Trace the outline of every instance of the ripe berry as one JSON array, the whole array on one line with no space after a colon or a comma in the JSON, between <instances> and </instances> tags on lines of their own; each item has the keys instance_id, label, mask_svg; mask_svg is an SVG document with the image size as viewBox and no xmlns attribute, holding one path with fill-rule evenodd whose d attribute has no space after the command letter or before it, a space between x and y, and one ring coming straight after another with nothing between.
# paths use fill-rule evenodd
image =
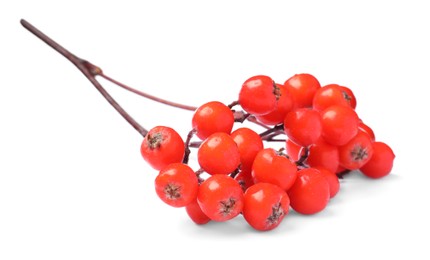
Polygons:
<instances>
[{"instance_id":1,"label":"ripe berry","mask_svg":"<svg viewBox=\"0 0 430 260\"><path fill-rule=\"evenodd\" d=\"M299 159L303 154L303 147L295 143L289 139L287 139L286 142L286 151L291 160L296 161L300 160Z\"/></svg>"},{"instance_id":2,"label":"ripe berry","mask_svg":"<svg viewBox=\"0 0 430 260\"><path fill-rule=\"evenodd\" d=\"M338 192L340 188L340 185L339 180L337 176L334 172L328 170L322 167L317 167L314 169L317 169L326 179L329 185L330 194L330 198L333 198Z\"/></svg>"},{"instance_id":3,"label":"ripe berry","mask_svg":"<svg viewBox=\"0 0 430 260\"><path fill-rule=\"evenodd\" d=\"M208 137L199 147L197 156L199 165L208 173L212 175L215 174L228 174L233 172L240 164L240 153L237 145L230 135L220 132L219 133L215 133Z\"/></svg>"},{"instance_id":4,"label":"ripe berry","mask_svg":"<svg viewBox=\"0 0 430 260\"><path fill-rule=\"evenodd\" d=\"M187 165L180 163L173 163L162 169L158 175L155 180L155 184L156 192L160 199L170 206L177 207L181 207L185 206L189 204L196 199L197 195L198 187L198 180L193 170Z\"/></svg>"},{"instance_id":5,"label":"ripe berry","mask_svg":"<svg viewBox=\"0 0 430 260\"><path fill-rule=\"evenodd\" d=\"M339 147L339 161L342 166L347 169L351 170L355 170L360 168L368 162L372 156L373 152L372 142L370 138L366 133L359 131L356 136L351 139L348 143L344 145Z\"/></svg>"},{"instance_id":6,"label":"ripe berry","mask_svg":"<svg viewBox=\"0 0 430 260\"><path fill-rule=\"evenodd\" d=\"M211 219L215 221L226 221L235 217L242 211L243 205L243 192L241 186L234 179L227 175L216 174L211 176L200 185L197 199L201 210Z\"/></svg>"},{"instance_id":7,"label":"ripe berry","mask_svg":"<svg viewBox=\"0 0 430 260\"><path fill-rule=\"evenodd\" d=\"M201 225L205 224L211 221L211 219L205 215L198 204L197 199L195 199L195 200L186 206L186 211L188 215L194 223Z\"/></svg>"},{"instance_id":8,"label":"ripe berry","mask_svg":"<svg viewBox=\"0 0 430 260\"><path fill-rule=\"evenodd\" d=\"M360 169L361 172L368 177L373 178L379 178L383 177L387 175L391 172L393 166L393 162L395 158L395 155L391 148L386 144L382 142L374 142L372 146L373 148L373 154L369 161L362 167Z\"/></svg>"},{"instance_id":9,"label":"ripe berry","mask_svg":"<svg viewBox=\"0 0 430 260\"><path fill-rule=\"evenodd\" d=\"M313 145L309 146L309 154L307 160L306 158L306 163L311 167L315 168L316 167L322 167L332 172L336 172L339 165L339 154L337 146L334 146L327 143L322 139L320 139Z\"/></svg>"},{"instance_id":10,"label":"ripe berry","mask_svg":"<svg viewBox=\"0 0 430 260\"><path fill-rule=\"evenodd\" d=\"M274 229L280 224L289 211L290 200L286 192L275 185L268 183L257 183L246 190L244 197L243 215L246 221L256 230L265 231Z\"/></svg>"},{"instance_id":11,"label":"ripe berry","mask_svg":"<svg viewBox=\"0 0 430 260\"><path fill-rule=\"evenodd\" d=\"M325 177L317 170L313 168L306 168L298 172L297 180L288 192L291 207L297 212L303 214L314 214L319 212L323 210L327 205L329 201L330 197L330 190L329 185Z\"/></svg>"},{"instance_id":12,"label":"ripe berry","mask_svg":"<svg viewBox=\"0 0 430 260\"><path fill-rule=\"evenodd\" d=\"M285 118L284 123L284 129L289 139L290 139L298 145L306 147L316 142L320 137L322 129L321 118L320 113L314 110L306 108L301 108L289 112Z\"/></svg>"},{"instance_id":13,"label":"ripe berry","mask_svg":"<svg viewBox=\"0 0 430 260\"><path fill-rule=\"evenodd\" d=\"M373 143L375 140L375 135L373 130L367 125L361 121L360 121L358 126L359 130L360 131L364 132L369 135L370 138Z\"/></svg>"},{"instance_id":14,"label":"ripe berry","mask_svg":"<svg viewBox=\"0 0 430 260\"><path fill-rule=\"evenodd\" d=\"M172 163L178 163L182 161L184 154L185 150L185 146L184 142L180 136L176 131L169 127L163 126L157 126L152 128L145 137L141 145L141 152L142 156L147 163L156 170L160 170Z\"/></svg>"},{"instance_id":15,"label":"ripe berry","mask_svg":"<svg viewBox=\"0 0 430 260\"><path fill-rule=\"evenodd\" d=\"M275 109L267 114L263 115L257 116L256 117L259 121L267 125L274 125L278 124L283 123L285 117L287 113L293 109L294 105L293 98L285 86L280 84L276 84L280 91L280 96Z\"/></svg>"},{"instance_id":16,"label":"ripe berry","mask_svg":"<svg viewBox=\"0 0 430 260\"><path fill-rule=\"evenodd\" d=\"M283 155L278 154L273 148L267 148L260 151L255 158L252 169L252 175L255 183L263 182L275 184L285 191L289 190L294 183L296 179L297 175L297 169L296 165Z\"/></svg>"},{"instance_id":17,"label":"ripe berry","mask_svg":"<svg viewBox=\"0 0 430 260\"><path fill-rule=\"evenodd\" d=\"M344 86L340 86L344 99L346 99L348 102L351 108L355 109L357 104L355 96L350 88Z\"/></svg>"},{"instance_id":18,"label":"ripe berry","mask_svg":"<svg viewBox=\"0 0 430 260\"><path fill-rule=\"evenodd\" d=\"M288 79L284 84L293 97L294 102L296 108L311 107L313 99L315 93L321 86L319 82L313 75L304 73L302 74L297 74Z\"/></svg>"},{"instance_id":19,"label":"ripe berry","mask_svg":"<svg viewBox=\"0 0 430 260\"><path fill-rule=\"evenodd\" d=\"M239 94L239 103L245 111L251 114L258 115L263 115L268 113L272 111L276 108L277 102L280 96L280 91L271 78L267 76L262 75L258 75L250 78L246 80L243 84Z\"/></svg>"},{"instance_id":20,"label":"ripe berry","mask_svg":"<svg viewBox=\"0 0 430 260\"><path fill-rule=\"evenodd\" d=\"M341 106L335 105L327 108L321 112L322 122L322 136L327 143L338 146L346 144L348 142L357 134L358 130L359 119L355 111L351 108L346 106Z\"/></svg>"},{"instance_id":21,"label":"ripe berry","mask_svg":"<svg viewBox=\"0 0 430 260\"><path fill-rule=\"evenodd\" d=\"M336 84L330 84L320 88L315 94L313 101L313 108L316 110L321 111L333 105L348 106L354 108L351 104L351 98L354 96L348 96L353 94L348 88L340 86ZM355 97L354 100L355 102Z\"/></svg>"},{"instance_id":22,"label":"ripe berry","mask_svg":"<svg viewBox=\"0 0 430 260\"><path fill-rule=\"evenodd\" d=\"M260 136L254 131L248 128L239 128L234 131L230 135L238 147L240 155L241 167L242 170L248 170L250 173L254 159L258 152L264 148L262 140Z\"/></svg>"},{"instance_id":23,"label":"ripe berry","mask_svg":"<svg viewBox=\"0 0 430 260\"><path fill-rule=\"evenodd\" d=\"M253 177L252 179L251 169L241 169L241 170L234 178L240 185L241 186L243 191L245 192L248 188L254 184Z\"/></svg>"},{"instance_id":24,"label":"ripe berry","mask_svg":"<svg viewBox=\"0 0 430 260\"><path fill-rule=\"evenodd\" d=\"M205 104L199 107L195 112L192 119L192 127L196 130L196 134L201 140L205 140L209 136L214 133L218 132L222 132L230 134L234 123L234 117L233 113L229 107L220 102L216 101L212 101Z\"/></svg>"}]
</instances>

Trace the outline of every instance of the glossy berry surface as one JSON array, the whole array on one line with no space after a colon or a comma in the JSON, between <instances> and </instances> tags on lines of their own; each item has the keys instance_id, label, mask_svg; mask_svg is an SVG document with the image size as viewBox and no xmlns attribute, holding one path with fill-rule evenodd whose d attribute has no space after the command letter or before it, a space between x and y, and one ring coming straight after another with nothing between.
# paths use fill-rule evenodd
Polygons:
<instances>
[{"instance_id":1,"label":"glossy berry surface","mask_svg":"<svg viewBox=\"0 0 430 260\"><path fill-rule=\"evenodd\" d=\"M395 155L393 151L390 146L383 142L374 142L372 146L373 148L373 154L369 161L359 170L366 176L372 178L381 178L389 174L393 167L393 162L395 158Z\"/></svg>"},{"instance_id":2,"label":"glossy berry surface","mask_svg":"<svg viewBox=\"0 0 430 260\"><path fill-rule=\"evenodd\" d=\"M329 144L322 139L320 139L314 144L309 147L309 154L305 162L311 167L322 167L332 172L336 172L339 165L339 154L338 147Z\"/></svg>"},{"instance_id":3,"label":"glossy berry surface","mask_svg":"<svg viewBox=\"0 0 430 260\"><path fill-rule=\"evenodd\" d=\"M313 108L316 110L321 111L333 105L346 106L353 108L351 102L352 97L348 95L353 95L351 91L348 88L340 86L336 84L330 84L320 88L315 94L313 101ZM347 94L347 90L349 94Z\"/></svg>"},{"instance_id":4,"label":"glossy berry surface","mask_svg":"<svg viewBox=\"0 0 430 260\"><path fill-rule=\"evenodd\" d=\"M180 163L173 163L162 169L159 173L155 180L155 184L156 192L160 199L167 204L174 207L181 207L185 206L189 204L196 199L198 188L198 180L193 170L187 165Z\"/></svg>"},{"instance_id":5,"label":"glossy berry surface","mask_svg":"<svg viewBox=\"0 0 430 260\"><path fill-rule=\"evenodd\" d=\"M163 126L157 126L152 128L145 137L141 145L141 154L145 161L153 168L157 170L160 170L168 165L172 163L178 163L182 161L184 154L185 150L185 146L184 142L179 134L173 129L169 127Z\"/></svg>"},{"instance_id":6,"label":"glossy berry surface","mask_svg":"<svg viewBox=\"0 0 430 260\"><path fill-rule=\"evenodd\" d=\"M275 185L268 183L257 183L247 189L244 195L244 200L243 215L248 224L257 230L264 231L275 229L280 224L289 211L290 200L286 192Z\"/></svg>"},{"instance_id":7,"label":"glossy berry surface","mask_svg":"<svg viewBox=\"0 0 430 260\"><path fill-rule=\"evenodd\" d=\"M228 174L233 172L240 164L240 153L237 145L231 137L230 135L223 133L215 133L208 137L200 146L198 150L198 162L201 167L208 173L212 175L215 174Z\"/></svg>"},{"instance_id":8,"label":"glossy berry surface","mask_svg":"<svg viewBox=\"0 0 430 260\"><path fill-rule=\"evenodd\" d=\"M280 84L275 85L279 88L280 94L277 104L274 110L266 114L258 116L256 116L259 121L265 124L270 125L274 125L278 124L283 123L284 119L288 112L290 112L294 107L294 101L292 96L285 86Z\"/></svg>"},{"instance_id":9,"label":"glossy berry surface","mask_svg":"<svg viewBox=\"0 0 430 260\"><path fill-rule=\"evenodd\" d=\"M330 190L329 185L326 179L317 169L311 168L306 168L298 172L297 180L288 192L291 207L297 212L303 214L315 214L323 210L327 205L329 201L330 197Z\"/></svg>"},{"instance_id":10,"label":"glossy berry surface","mask_svg":"<svg viewBox=\"0 0 430 260\"><path fill-rule=\"evenodd\" d=\"M300 73L302 74L297 74L293 76L286 80L284 84L289 92L290 92L293 98L296 108L310 107L312 106L313 98L316 92L321 86L319 82L313 75L306 73Z\"/></svg>"},{"instance_id":11,"label":"glossy berry surface","mask_svg":"<svg viewBox=\"0 0 430 260\"><path fill-rule=\"evenodd\" d=\"M297 109L288 113L284 120L284 128L285 132L289 139L301 146L308 146L316 142L320 138L322 130L322 126L320 113L314 110L306 108L300 108L302 109Z\"/></svg>"},{"instance_id":12,"label":"glossy berry surface","mask_svg":"<svg viewBox=\"0 0 430 260\"><path fill-rule=\"evenodd\" d=\"M197 197L196 199L186 206L186 211L191 220L195 223L199 225L202 225L207 223L211 221L212 220L208 217L206 215L201 209L197 201Z\"/></svg>"},{"instance_id":13,"label":"glossy berry surface","mask_svg":"<svg viewBox=\"0 0 430 260\"><path fill-rule=\"evenodd\" d=\"M251 171L254 160L258 152L264 148L263 142L260 136L256 132L251 129L247 128L238 128L230 134L232 138L237 145L239 150L240 155L241 169L243 170L247 170Z\"/></svg>"},{"instance_id":14,"label":"glossy berry surface","mask_svg":"<svg viewBox=\"0 0 430 260\"><path fill-rule=\"evenodd\" d=\"M373 154L372 142L368 134L363 132L359 131L356 136L351 139L348 143L344 145L339 147L339 159L340 165L347 169L351 170L355 170L360 168L366 164L371 158Z\"/></svg>"},{"instance_id":15,"label":"glossy berry surface","mask_svg":"<svg viewBox=\"0 0 430 260\"><path fill-rule=\"evenodd\" d=\"M289 190L294 183L296 179L297 175L297 169L296 165L283 155L278 154L273 148L267 148L260 151L257 155L254 162L252 169L252 174L254 182L257 183L262 182L274 184L278 186L285 191Z\"/></svg>"},{"instance_id":16,"label":"glossy berry surface","mask_svg":"<svg viewBox=\"0 0 430 260\"><path fill-rule=\"evenodd\" d=\"M200 185L197 199L198 203L204 214L214 221L226 221L235 217L242 211L243 205L243 192L241 186L232 178L230 176L217 174L218 175L213 175L207 179Z\"/></svg>"},{"instance_id":17,"label":"glossy berry surface","mask_svg":"<svg viewBox=\"0 0 430 260\"><path fill-rule=\"evenodd\" d=\"M273 80L269 77L264 75L259 75L250 78L246 80L243 84L239 94L239 103L246 112L256 115L262 115L267 114L272 111L276 108L280 93L279 88L275 84Z\"/></svg>"},{"instance_id":18,"label":"glossy berry surface","mask_svg":"<svg viewBox=\"0 0 430 260\"><path fill-rule=\"evenodd\" d=\"M202 105L195 112L192 119L192 126L196 131L196 135L202 140L204 140L212 134L218 132L222 132L230 134L234 123L234 117L232 112L229 107L220 102L216 101L212 101Z\"/></svg>"},{"instance_id":19,"label":"glossy berry surface","mask_svg":"<svg viewBox=\"0 0 430 260\"><path fill-rule=\"evenodd\" d=\"M359 119L355 111L351 108L346 106L341 106L335 105L327 108L321 112L322 124L322 136L327 143L338 146L343 145L350 141L358 132Z\"/></svg>"}]
</instances>

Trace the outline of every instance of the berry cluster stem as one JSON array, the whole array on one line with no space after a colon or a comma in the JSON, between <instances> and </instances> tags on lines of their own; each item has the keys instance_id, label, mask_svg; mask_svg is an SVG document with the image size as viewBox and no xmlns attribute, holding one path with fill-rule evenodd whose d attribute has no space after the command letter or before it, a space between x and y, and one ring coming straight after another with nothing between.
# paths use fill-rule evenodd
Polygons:
<instances>
[{"instance_id":1,"label":"berry cluster stem","mask_svg":"<svg viewBox=\"0 0 430 260\"><path fill-rule=\"evenodd\" d=\"M134 127L134 129L144 137L149 131L143 127L120 106L116 101L104 88L101 84L97 81L96 76L102 74L102 70L98 67L87 61L77 56L69 51L49 37L42 32L24 19L22 19L21 22L22 26L32 33L37 37L48 45L62 55L79 69L84 75L102 95L117 111L128 123Z\"/></svg>"}]
</instances>

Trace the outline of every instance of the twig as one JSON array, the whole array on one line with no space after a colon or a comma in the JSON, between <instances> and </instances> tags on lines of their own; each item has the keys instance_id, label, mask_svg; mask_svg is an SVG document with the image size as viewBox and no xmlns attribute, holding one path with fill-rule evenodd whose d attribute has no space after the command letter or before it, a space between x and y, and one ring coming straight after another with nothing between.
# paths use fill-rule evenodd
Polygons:
<instances>
[{"instance_id":1,"label":"twig","mask_svg":"<svg viewBox=\"0 0 430 260\"><path fill-rule=\"evenodd\" d=\"M103 96L131 126L132 126L144 137L149 132L138 123L119 105L103 87L96 79L95 76L101 74L102 70L98 67L87 61L78 57L50 38L24 19L21 19L22 26L32 33L37 37L48 45L62 55L79 69L85 76Z\"/></svg>"}]
</instances>

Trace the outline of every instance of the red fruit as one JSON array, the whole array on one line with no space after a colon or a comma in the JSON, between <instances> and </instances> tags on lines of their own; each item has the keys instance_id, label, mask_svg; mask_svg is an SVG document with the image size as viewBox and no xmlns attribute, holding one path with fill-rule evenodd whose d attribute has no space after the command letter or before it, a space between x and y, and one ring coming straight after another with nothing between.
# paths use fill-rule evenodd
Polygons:
<instances>
[{"instance_id":1,"label":"red fruit","mask_svg":"<svg viewBox=\"0 0 430 260\"><path fill-rule=\"evenodd\" d=\"M261 137L254 131L248 128L239 128L234 131L230 135L238 147L240 155L241 167L242 170L246 170L251 171L253 162L255 157L259 151L263 149L263 143Z\"/></svg>"},{"instance_id":2,"label":"red fruit","mask_svg":"<svg viewBox=\"0 0 430 260\"><path fill-rule=\"evenodd\" d=\"M357 134L358 130L359 119L356 113L352 108L345 106L341 106L335 105L327 108L321 112L322 122L322 136L327 143L338 146L344 145L348 142Z\"/></svg>"},{"instance_id":3,"label":"red fruit","mask_svg":"<svg viewBox=\"0 0 430 260\"><path fill-rule=\"evenodd\" d=\"M345 87L340 86L336 84L330 84L320 88L315 94L313 101L313 108L316 110L321 111L333 105L347 106L353 108L351 102L352 97L354 97L355 102L355 98L352 93L352 91ZM353 96L349 96L348 93Z\"/></svg>"},{"instance_id":4,"label":"red fruit","mask_svg":"<svg viewBox=\"0 0 430 260\"><path fill-rule=\"evenodd\" d=\"M246 80L243 84L239 94L239 103L245 111L251 114L258 115L263 115L268 113L272 111L276 108L278 100L280 96L280 91L271 78L267 76L262 75L258 75L250 78Z\"/></svg>"},{"instance_id":5,"label":"red fruit","mask_svg":"<svg viewBox=\"0 0 430 260\"><path fill-rule=\"evenodd\" d=\"M282 189L286 191L291 187L296 179L297 173L297 166L286 157L277 153L273 148L267 148L260 151L255 158L254 163L252 169L252 175L255 183L263 182L267 183L271 183L277 185Z\"/></svg>"},{"instance_id":6,"label":"red fruit","mask_svg":"<svg viewBox=\"0 0 430 260\"><path fill-rule=\"evenodd\" d=\"M198 204L197 199L195 199L195 200L186 206L186 211L188 215L194 223L201 225L205 224L211 221L211 219L205 215Z\"/></svg>"},{"instance_id":7,"label":"red fruit","mask_svg":"<svg viewBox=\"0 0 430 260\"><path fill-rule=\"evenodd\" d=\"M235 217L242 211L243 205L243 192L241 186L234 179L227 175L216 174L211 176L200 185L197 198L199 206L206 216L215 221L226 221Z\"/></svg>"},{"instance_id":8,"label":"red fruit","mask_svg":"<svg viewBox=\"0 0 430 260\"><path fill-rule=\"evenodd\" d=\"M321 118L320 113L314 110L306 108L301 108L289 112L285 118L284 123L284 129L289 139L290 139L298 145L306 147L310 145L315 143L320 137L322 129Z\"/></svg>"},{"instance_id":9,"label":"red fruit","mask_svg":"<svg viewBox=\"0 0 430 260\"><path fill-rule=\"evenodd\" d=\"M316 167L315 169L319 170L321 174L325 177L329 185L330 194L330 198L333 198L338 192L340 188L340 185L339 180L337 176L334 172L328 170L322 167Z\"/></svg>"},{"instance_id":10,"label":"red fruit","mask_svg":"<svg viewBox=\"0 0 430 260\"><path fill-rule=\"evenodd\" d=\"M313 75L304 73L302 74L297 74L288 79L284 84L293 97L293 99L296 108L310 107L312 106L313 98L316 92L321 86L319 82Z\"/></svg>"},{"instance_id":11,"label":"red fruit","mask_svg":"<svg viewBox=\"0 0 430 260\"><path fill-rule=\"evenodd\" d=\"M375 135L373 130L367 125L361 121L360 121L358 126L359 130L360 131L364 132L369 135L370 138L373 143L375 140Z\"/></svg>"},{"instance_id":12,"label":"red fruit","mask_svg":"<svg viewBox=\"0 0 430 260\"><path fill-rule=\"evenodd\" d=\"M287 153L291 160L296 161L298 161L301 156L303 153L303 147L295 143L289 139L287 139L286 142L286 149Z\"/></svg>"},{"instance_id":13,"label":"red fruit","mask_svg":"<svg viewBox=\"0 0 430 260\"><path fill-rule=\"evenodd\" d=\"M340 164L347 169L351 170L355 170L360 168L368 162L372 156L373 153L372 142L370 138L366 133L359 131L356 136L351 139L348 143L344 145L339 147L339 160Z\"/></svg>"},{"instance_id":14,"label":"red fruit","mask_svg":"<svg viewBox=\"0 0 430 260\"><path fill-rule=\"evenodd\" d=\"M172 163L178 163L182 161L184 154L185 150L185 146L184 142L180 136L176 131L169 127L163 126L157 126L152 128L145 137L141 145L141 152L142 156L147 163L156 170L160 170Z\"/></svg>"},{"instance_id":15,"label":"red fruit","mask_svg":"<svg viewBox=\"0 0 430 260\"><path fill-rule=\"evenodd\" d=\"M206 139L201 145L198 150L198 154L197 154L199 165L208 173L212 175L215 174L228 174L233 172L240 164L240 153L237 145L231 137L227 134L221 132L213 134Z\"/></svg>"},{"instance_id":16,"label":"red fruit","mask_svg":"<svg viewBox=\"0 0 430 260\"><path fill-rule=\"evenodd\" d=\"M344 99L346 99L348 102L351 108L355 109L357 104L355 96L350 88L344 86L340 86Z\"/></svg>"},{"instance_id":17,"label":"red fruit","mask_svg":"<svg viewBox=\"0 0 430 260\"><path fill-rule=\"evenodd\" d=\"M254 183L251 172L251 169L241 169L241 170L234 178L240 185L241 186L243 191L246 191L249 187L253 185Z\"/></svg>"},{"instance_id":18,"label":"red fruit","mask_svg":"<svg viewBox=\"0 0 430 260\"><path fill-rule=\"evenodd\" d=\"M283 123L285 117L287 113L293 109L294 105L292 96L284 85L278 84L276 84L280 91L280 96L275 109L267 114L258 116L255 117L261 122L268 125L274 125L278 124Z\"/></svg>"},{"instance_id":19,"label":"red fruit","mask_svg":"<svg viewBox=\"0 0 430 260\"><path fill-rule=\"evenodd\" d=\"M198 180L193 170L187 165L180 163L173 163L161 170L155 180L155 184L156 192L160 199L170 206L177 207L181 207L185 206L189 204L196 199L197 195L198 187Z\"/></svg>"},{"instance_id":20,"label":"red fruit","mask_svg":"<svg viewBox=\"0 0 430 260\"><path fill-rule=\"evenodd\" d=\"M284 217L288 214L289 210L290 201L287 193L275 185L267 183L258 183L248 188L244 195L244 200L243 215L246 221L256 230L265 231L274 229L281 223Z\"/></svg>"},{"instance_id":21,"label":"red fruit","mask_svg":"<svg viewBox=\"0 0 430 260\"><path fill-rule=\"evenodd\" d=\"M306 168L298 172L297 180L288 192L291 207L297 212L303 214L314 214L319 212L323 210L327 205L329 201L330 197L330 190L329 185L325 177L317 170L313 168Z\"/></svg>"},{"instance_id":22,"label":"red fruit","mask_svg":"<svg viewBox=\"0 0 430 260\"><path fill-rule=\"evenodd\" d=\"M374 142L372 146L373 148L373 154L369 161L362 167L360 169L361 172L368 177L373 178L379 178L383 177L387 175L391 172L393 166L393 162L395 158L395 155L391 148L386 144L382 142Z\"/></svg>"},{"instance_id":23,"label":"red fruit","mask_svg":"<svg viewBox=\"0 0 430 260\"><path fill-rule=\"evenodd\" d=\"M196 134L202 141L212 134L218 132L222 132L230 134L234 123L234 117L233 113L229 107L220 102L216 101L212 101L205 104L199 107L195 112L192 119L192 127L196 130Z\"/></svg>"},{"instance_id":24,"label":"red fruit","mask_svg":"<svg viewBox=\"0 0 430 260\"><path fill-rule=\"evenodd\" d=\"M334 146L327 143L321 138L316 144L310 146L308 158L307 157L306 162L309 166L314 168L318 167L322 167L332 172L336 172L339 165L339 154L337 146Z\"/></svg>"}]
</instances>

